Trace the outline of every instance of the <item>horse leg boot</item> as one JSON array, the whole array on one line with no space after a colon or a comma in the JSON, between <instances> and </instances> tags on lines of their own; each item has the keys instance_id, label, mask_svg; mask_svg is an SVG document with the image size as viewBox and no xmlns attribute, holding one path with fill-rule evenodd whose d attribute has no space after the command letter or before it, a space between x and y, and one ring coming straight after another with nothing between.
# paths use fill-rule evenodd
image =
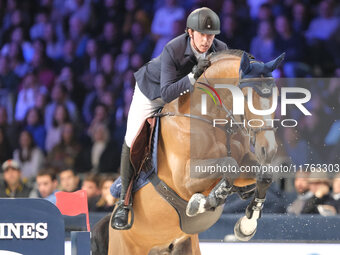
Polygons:
<instances>
[{"instance_id":1,"label":"horse leg boot","mask_svg":"<svg viewBox=\"0 0 340 255\"><path fill-rule=\"evenodd\" d=\"M134 173L134 169L130 161L130 149L125 142L122 147L121 160L120 170L121 174L121 191L120 200L118 203L118 207L114 213L113 218L111 222L111 227L115 229L121 230L128 229L132 226L128 224L128 218L130 210L132 207L132 201L131 197L126 198L126 195L129 185ZM125 199L129 199L129 206L127 206L124 203Z\"/></svg>"},{"instance_id":2,"label":"horse leg boot","mask_svg":"<svg viewBox=\"0 0 340 255\"><path fill-rule=\"evenodd\" d=\"M261 175L261 177L257 179L255 195L253 199L247 207L246 210L246 215L239 219L234 228L234 233L237 238L242 241L247 241L251 239L255 235L257 227L257 221L261 216L263 206L265 201L266 193L272 182L272 175Z\"/></svg>"},{"instance_id":3,"label":"horse leg boot","mask_svg":"<svg viewBox=\"0 0 340 255\"><path fill-rule=\"evenodd\" d=\"M217 207L223 204L228 196L232 191L233 183L234 179L226 177L223 177L219 182L211 191L207 197L206 198L203 194L199 193L194 194L189 201L186 210L186 214L190 217L196 216L197 214L202 213L209 210L213 210Z\"/></svg>"}]
</instances>

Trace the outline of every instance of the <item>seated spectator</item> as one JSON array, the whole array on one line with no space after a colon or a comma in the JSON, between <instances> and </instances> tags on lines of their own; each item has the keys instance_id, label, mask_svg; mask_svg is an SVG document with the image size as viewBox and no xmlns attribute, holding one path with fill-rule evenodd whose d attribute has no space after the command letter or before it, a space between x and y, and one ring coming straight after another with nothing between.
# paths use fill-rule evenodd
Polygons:
<instances>
[{"instance_id":1,"label":"seated spectator","mask_svg":"<svg viewBox=\"0 0 340 255\"><path fill-rule=\"evenodd\" d=\"M58 190L57 191L58 182L56 176L55 170L51 168L46 168L48 169L43 169L39 171L36 177L36 179L37 189L33 190L30 194L31 199L32 198L42 198L47 200L53 203L54 205L56 202L56 198L55 194Z\"/></svg>"},{"instance_id":2,"label":"seated spectator","mask_svg":"<svg viewBox=\"0 0 340 255\"><path fill-rule=\"evenodd\" d=\"M110 136L109 131L106 125L102 123L98 123L93 129L91 136L93 143L91 147L86 148L81 152L76 164L75 167L79 172L90 171L97 173L113 173L118 171L120 161L119 152L119 147L114 142L110 140Z\"/></svg>"},{"instance_id":3,"label":"seated spectator","mask_svg":"<svg viewBox=\"0 0 340 255\"><path fill-rule=\"evenodd\" d=\"M100 175L91 174L89 174L84 178L81 189L86 191L88 200L88 208L90 212L92 211L96 211L96 205L99 200L101 195L100 184L101 180L99 176Z\"/></svg>"},{"instance_id":4,"label":"seated spectator","mask_svg":"<svg viewBox=\"0 0 340 255\"><path fill-rule=\"evenodd\" d=\"M12 151L10 143L6 133L4 127L0 126L0 164L1 166L4 162L12 157Z\"/></svg>"},{"instance_id":5,"label":"seated spectator","mask_svg":"<svg viewBox=\"0 0 340 255\"><path fill-rule=\"evenodd\" d=\"M279 55L283 52L287 53L285 54L285 63L283 67L284 76L290 78L299 77L305 77L310 73L309 68L303 61L306 57L306 45L304 39L300 34L296 34L292 32L291 24L286 16L282 15L276 18L275 22L275 26L277 35L274 41L274 49L275 55Z\"/></svg>"},{"instance_id":6,"label":"seated spectator","mask_svg":"<svg viewBox=\"0 0 340 255\"><path fill-rule=\"evenodd\" d=\"M63 46L62 42L59 40L57 38L54 25L51 23L46 23L44 27L44 33L43 38L46 43L46 53L47 57L48 57L54 61L58 59L62 56Z\"/></svg>"},{"instance_id":7,"label":"seated spectator","mask_svg":"<svg viewBox=\"0 0 340 255\"><path fill-rule=\"evenodd\" d=\"M7 108L5 106L1 106L0 104L0 126L3 130L5 134L9 141L10 145L9 149L13 149L18 147L18 133L19 126L14 122L10 123L8 116Z\"/></svg>"},{"instance_id":8,"label":"seated spectator","mask_svg":"<svg viewBox=\"0 0 340 255\"><path fill-rule=\"evenodd\" d=\"M336 214L336 210L334 206L334 200L331 196L330 189L330 182L328 177L326 173L322 172L314 172L310 174L309 183L309 188L313 195L312 197L307 200L302 210L301 214L320 214L324 216L334 215Z\"/></svg>"},{"instance_id":9,"label":"seated spectator","mask_svg":"<svg viewBox=\"0 0 340 255\"><path fill-rule=\"evenodd\" d=\"M99 38L98 45L100 49L107 51L109 51L110 54L115 57L118 53L120 48L120 42L117 29L116 24L111 21L106 21L103 26L103 30L101 35Z\"/></svg>"},{"instance_id":10,"label":"seated spectator","mask_svg":"<svg viewBox=\"0 0 340 255\"><path fill-rule=\"evenodd\" d=\"M63 125L61 133L61 141L55 146L53 148L48 154L48 161L50 165L59 171L64 168L74 168L76 159L80 151L80 144L76 136L76 132L74 127L72 123L67 123Z\"/></svg>"},{"instance_id":11,"label":"seated spectator","mask_svg":"<svg viewBox=\"0 0 340 255\"><path fill-rule=\"evenodd\" d=\"M320 2L318 10L319 12L319 17L313 19L311 22L305 35L306 36L308 40L312 40L316 39L321 40L327 40L331 39L334 34L336 33L338 28L339 28L340 22L338 17L334 16L333 11L333 3L330 1L324 0Z\"/></svg>"},{"instance_id":12,"label":"seated spectator","mask_svg":"<svg viewBox=\"0 0 340 255\"><path fill-rule=\"evenodd\" d=\"M339 173L337 174L336 174L333 180L332 187L332 197L334 200L334 205L337 211L337 214L340 214L340 173Z\"/></svg>"},{"instance_id":13,"label":"seated spectator","mask_svg":"<svg viewBox=\"0 0 340 255\"><path fill-rule=\"evenodd\" d=\"M114 208L115 199L112 195L110 191L110 188L113 183L114 183L115 179L114 177L106 177L105 180L102 181L101 186L101 196L99 200L96 204L96 211L101 212L112 212Z\"/></svg>"},{"instance_id":14,"label":"seated spectator","mask_svg":"<svg viewBox=\"0 0 340 255\"><path fill-rule=\"evenodd\" d=\"M247 51L249 51L249 41L244 34L244 32L240 30L240 22L233 16L228 15L230 16L224 16L223 19L223 23L221 27L221 33L217 38L224 42L228 45L229 48L234 49L239 49Z\"/></svg>"},{"instance_id":15,"label":"seated spectator","mask_svg":"<svg viewBox=\"0 0 340 255\"><path fill-rule=\"evenodd\" d=\"M45 126L47 130L52 127L54 113L57 106L57 105L62 104L67 108L70 117L73 122L77 122L77 111L76 106L73 101L70 100L68 92L67 87L61 84L57 84L53 87L52 92L52 102L50 103L46 106L45 115Z\"/></svg>"},{"instance_id":16,"label":"seated spectator","mask_svg":"<svg viewBox=\"0 0 340 255\"><path fill-rule=\"evenodd\" d=\"M1 183L0 188L0 197L11 198L24 197L28 197L30 193L31 189L22 181L21 176L21 172L19 164L16 160L9 159L2 164L2 169L3 173L4 183Z\"/></svg>"},{"instance_id":17,"label":"seated spectator","mask_svg":"<svg viewBox=\"0 0 340 255\"><path fill-rule=\"evenodd\" d=\"M56 106L56 107L52 117L53 119L52 126L48 129L47 134L45 147L47 152L50 152L56 144L57 145L61 140L61 135L62 129L65 124L70 122L70 118L69 113L65 105L60 104Z\"/></svg>"},{"instance_id":18,"label":"seated spectator","mask_svg":"<svg viewBox=\"0 0 340 255\"><path fill-rule=\"evenodd\" d=\"M258 28L258 32L256 37L252 39L250 47L250 53L253 54L256 59L265 62L271 61L275 56L274 55L274 33L272 24L269 20L265 20L260 22Z\"/></svg>"},{"instance_id":19,"label":"seated spectator","mask_svg":"<svg viewBox=\"0 0 340 255\"><path fill-rule=\"evenodd\" d=\"M43 116L39 109L34 107L30 109L29 109L26 115L26 117L24 123L24 129L31 133L33 137L35 144L43 151L45 151L46 131L43 120Z\"/></svg>"},{"instance_id":20,"label":"seated spectator","mask_svg":"<svg viewBox=\"0 0 340 255\"><path fill-rule=\"evenodd\" d=\"M59 172L58 176L59 176L60 185L60 190L66 192L72 192L76 191L80 189L80 181L79 177L75 172L73 169L71 169L67 168L69 169L64 169Z\"/></svg>"},{"instance_id":21,"label":"seated spectator","mask_svg":"<svg viewBox=\"0 0 340 255\"><path fill-rule=\"evenodd\" d=\"M297 215L301 214L301 212L307 200L313 196L313 194L309 189L309 182L308 176L309 178L309 173L305 172L297 172L295 178L294 182L294 186L298 196L297 197L292 204L288 206L287 211L289 214L293 214Z\"/></svg>"},{"instance_id":22,"label":"seated spectator","mask_svg":"<svg viewBox=\"0 0 340 255\"><path fill-rule=\"evenodd\" d=\"M16 92L20 81L20 78L10 69L9 65L9 61L8 57L2 56L0 56L0 89L7 89L8 91L13 93Z\"/></svg>"},{"instance_id":23,"label":"seated spectator","mask_svg":"<svg viewBox=\"0 0 340 255\"><path fill-rule=\"evenodd\" d=\"M14 72L18 77L22 78L26 75L29 70L29 66L28 65L24 60L24 59L21 47L20 46L18 43L12 42L9 46L8 56L10 69L14 71Z\"/></svg>"},{"instance_id":24,"label":"seated spectator","mask_svg":"<svg viewBox=\"0 0 340 255\"><path fill-rule=\"evenodd\" d=\"M13 158L21 164L22 176L25 178L31 179L34 178L39 170L43 166L45 159L43 152L35 145L32 135L26 130L25 130L20 133L19 142L19 148L15 150L13 154Z\"/></svg>"},{"instance_id":25,"label":"seated spectator","mask_svg":"<svg viewBox=\"0 0 340 255\"><path fill-rule=\"evenodd\" d=\"M95 106L100 102L103 97L104 93L106 90L108 86L107 81L104 74L102 73L97 73L94 78L94 84L93 82L94 90L86 95L82 109L83 118L84 118L87 124L90 124L93 118L94 110Z\"/></svg>"}]
</instances>

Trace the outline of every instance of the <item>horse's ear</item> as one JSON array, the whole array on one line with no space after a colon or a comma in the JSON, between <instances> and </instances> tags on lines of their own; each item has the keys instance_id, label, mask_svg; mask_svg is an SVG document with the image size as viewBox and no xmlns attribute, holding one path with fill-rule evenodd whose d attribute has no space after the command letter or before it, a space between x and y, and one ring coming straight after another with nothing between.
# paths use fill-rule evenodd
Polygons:
<instances>
[{"instance_id":1,"label":"horse's ear","mask_svg":"<svg viewBox=\"0 0 340 255\"><path fill-rule=\"evenodd\" d=\"M276 59L266 63L265 66L266 69L268 69L268 72L271 72L275 70L284 59L285 55L285 52L283 53L278 57Z\"/></svg>"},{"instance_id":2,"label":"horse's ear","mask_svg":"<svg viewBox=\"0 0 340 255\"><path fill-rule=\"evenodd\" d=\"M243 53L240 64L240 68L244 74L250 73L251 69L250 61L246 52L243 52Z\"/></svg>"}]
</instances>

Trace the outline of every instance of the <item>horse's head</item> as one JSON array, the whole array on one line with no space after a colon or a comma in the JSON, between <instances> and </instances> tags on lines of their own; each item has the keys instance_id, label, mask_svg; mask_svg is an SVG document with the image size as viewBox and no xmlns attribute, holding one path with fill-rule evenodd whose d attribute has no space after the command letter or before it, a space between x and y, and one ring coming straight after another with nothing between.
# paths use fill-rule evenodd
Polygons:
<instances>
[{"instance_id":1,"label":"horse's head","mask_svg":"<svg viewBox=\"0 0 340 255\"><path fill-rule=\"evenodd\" d=\"M255 153L261 164L270 163L274 156L277 150L277 145L274 132L275 132L274 124L273 120L274 116L273 110L276 109L278 95L276 85L272 73L284 59L284 53L274 60L266 63L261 62L249 59L248 55L245 52L241 58L239 76L239 86L247 99L245 104L245 114L246 124L250 132L251 140L255 147Z\"/></svg>"}]
</instances>

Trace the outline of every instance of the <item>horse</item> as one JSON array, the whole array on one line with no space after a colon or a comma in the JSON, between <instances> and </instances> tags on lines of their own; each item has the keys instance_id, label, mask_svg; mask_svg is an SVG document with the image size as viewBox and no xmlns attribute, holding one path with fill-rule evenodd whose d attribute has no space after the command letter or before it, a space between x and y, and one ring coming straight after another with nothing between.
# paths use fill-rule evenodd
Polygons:
<instances>
[{"instance_id":1,"label":"horse","mask_svg":"<svg viewBox=\"0 0 340 255\"><path fill-rule=\"evenodd\" d=\"M268 126L253 128L245 120L243 128L239 123L233 132L223 126L215 128L212 124L212 119L217 118L242 122L241 117L232 114L233 95L228 89L220 89L212 98L219 99L221 104L217 106L210 100L207 104L208 115L201 112L202 108L201 100L203 95L207 93L207 86L213 91L217 81L221 83L221 78L228 78L228 83L240 89L241 73L245 81L259 83L263 80L273 82L271 73L283 59L279 58L266 64L249 59L248 55L239 50L229 50L210 57L211 65L197 81L193 91L182 96L164 106L160 120L160 133L158 143L157 161L158 165L158 177L180 197L186 201L190 201L195 194L202 194L206 196L216 191L215 187L226 175L209 178L192 178L192 162L209 162L213 159L225 158L234 160L236 166L259 165L270 162L276 152L277 146L275 139L274 128ZM184 232L180 226L181 222L175 209L163 198L159 195L150 182L134 194L134 223L131 229L120 231L109 228L109 244L108 255L119 254L125 255L136 254L191 254L196 255L200 254L198 233ZM255 196L246 210L246 214L235 226L235 235L242 240L248 240L255 234L257 218L259 218L267 189L271 183L271 177L244 176L241 174L231 179L233 188L228 194L256 184L256 189L248 193ZM247 85L241 89L245 97L250 96L256 109L263 109L272 103L272 98L264 98L257 93L250 94ZM262 116L253 114L245 103L244 120L257 119L264 120L273 118L273 114ZM224 199L218 204L204 210L213 211L223 207ZM250 151L253 142L255 153ZM223 212L219 209L219 216ZM271 83L271 88L276 85Z\"/></svg>"}]
</instances>

